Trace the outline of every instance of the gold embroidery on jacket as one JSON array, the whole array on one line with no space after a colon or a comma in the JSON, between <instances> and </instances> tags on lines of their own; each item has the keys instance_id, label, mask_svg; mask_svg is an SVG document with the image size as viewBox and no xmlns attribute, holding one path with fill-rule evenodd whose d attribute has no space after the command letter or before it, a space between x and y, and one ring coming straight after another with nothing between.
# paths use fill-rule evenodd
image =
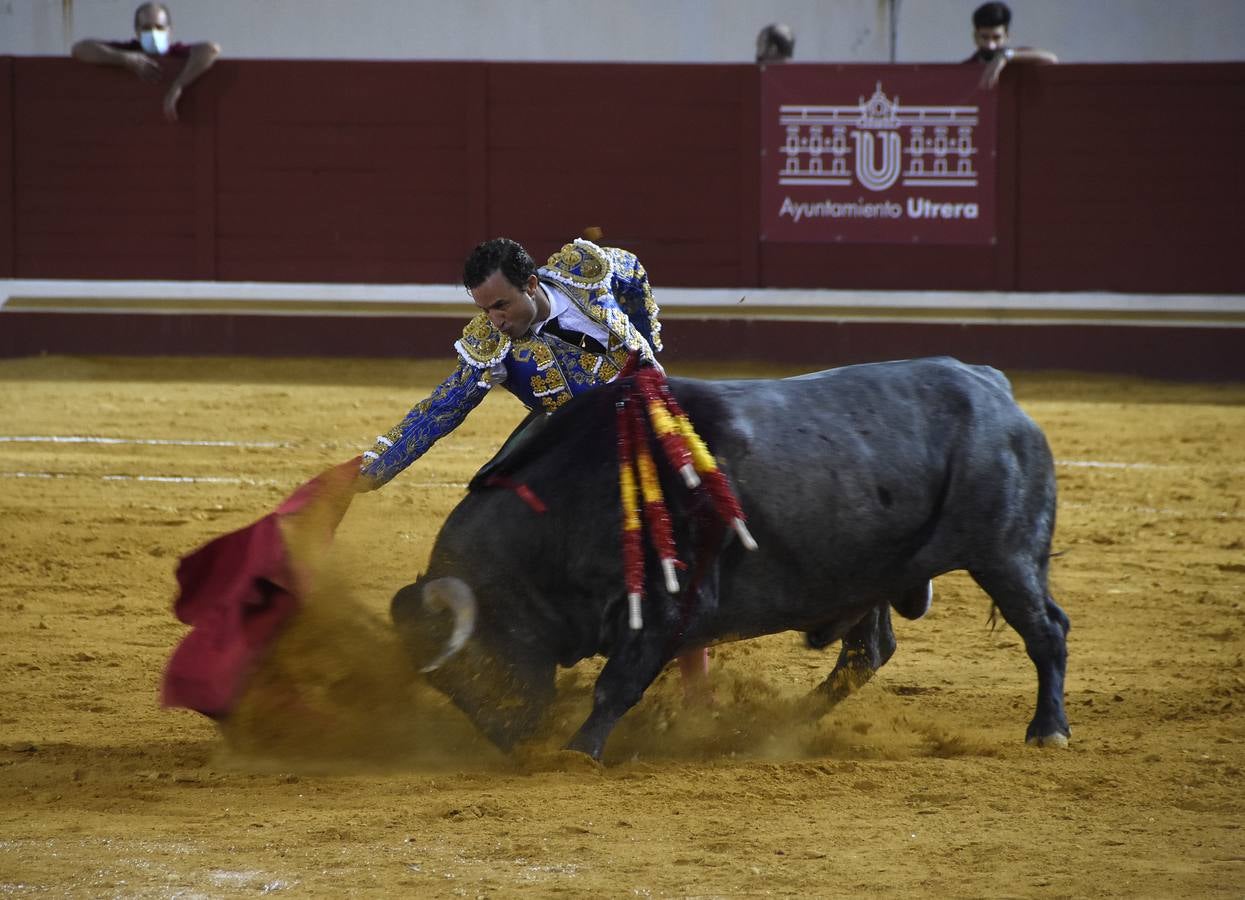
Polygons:
<instances>
[{"instance_id":1,"label":"gold embroidery on jacket","mask_svg":"<svg viewBox=\"0 0 1245 900\"><path fill-rule=\"evenodd\" d=\"M509 351L511 342L489 322L487 314L481 313L473 317L463 329L462 338L454 345L465 361L474 366L487 367L501 362Z\"/></svg>"},{"instance_id":2,"label":"gold embroidery on jacket","mask_svg":"<svg viewBox=\"0 0 1245 900\"><path fill-rule=\"evenodd\" d=\"M566 245L549 257L546 267L554 270L574 283L587 286L599 284L611 270L610 262L604 252L597 246L585 241L578 241Z\"/></svg>"}]
</instances>

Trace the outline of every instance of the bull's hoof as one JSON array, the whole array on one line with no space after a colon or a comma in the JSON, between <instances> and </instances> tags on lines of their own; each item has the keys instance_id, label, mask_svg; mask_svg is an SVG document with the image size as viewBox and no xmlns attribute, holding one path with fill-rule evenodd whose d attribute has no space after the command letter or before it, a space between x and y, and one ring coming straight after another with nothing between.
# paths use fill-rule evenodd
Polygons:
<instances>
[{"instance_id":1,"label":"bull's hoof","mask_svg":"<svg viewBox=\"0 0 1245 900\"><path fill-rule=\"evenodd\" d=\"M529 747L516 749L514 757L523 770L529 774L555 772L588 773L599 773L603 771L603 765L599 760L579 751L567 749L554 750L544 747Z\"/></svg>"},{"instance_id":2,"label":"bull's hoof","mask_svg":"<svg viewBox=\"0 0 1245 900\"><path fill-rule=\"evenodd\" d=\"M810 695L821 703L827 710L857 691L872 678L876 670L872 668L849 666L835 668L826 679L813 690Z\"/></svg>"},{"instance_id":3,"label":"bull's hoof","mask_svg":"<svg viewBox=\"0 0 1245 900\"><path fill-rule=\"evenodd\" d=\"M567 743L561 752L566 753L581 755L599 763L603 755L605 739L596 739L585 735L581 732L572 737Z\"/></svg>"},{"instance_id":4,"label":"bull's hoof","mask_svg":"<svg viewBox=\"0 0 1245 900\"><path fill-rule=\"evenodd\" d=\"M1069 740L1068 736L1057 732L1053 734L1044 736L1032 736L1026 739L1026 744L1030 746L1041 747L1067 748L1069 744Z\"/></svg>"},{"instance_id":5,"label":"bull's hoof","mask_svg":"<svg viewBox=\"0 0 1245 900\"><path fill-rule=\"evenodd\" d=\"M560 771L579 773L598 774L602 772L604 767L600 760L584 753L574 750L564 749L554 754L552 760Z\"/></svg>"}]
</instances>

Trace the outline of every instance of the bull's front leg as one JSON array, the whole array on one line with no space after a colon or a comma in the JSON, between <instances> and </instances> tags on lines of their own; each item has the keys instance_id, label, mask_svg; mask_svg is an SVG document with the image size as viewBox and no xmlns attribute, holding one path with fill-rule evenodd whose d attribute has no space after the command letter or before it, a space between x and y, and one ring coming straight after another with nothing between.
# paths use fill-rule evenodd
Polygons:
<instances>
[{"instance_id":1,"label":"bull's front leg","mask_svg":"<svg viewBox=\"0 0 1245 900\"><path fill-rule=\"evenodd\" d=\"M840 655L832 672L813 692L814 698L823 708L835 705L867 683L875 673L894 654L896 642L891 623L889 605L881 604L874 607L857 622L842 639Z\"/></svg>"},{"instance_id":2,"label":"bull's front leg","mask_svg":"<svg viewBox=\"0 0 1245 900\"><path fill-rule=\"evenodd\" d=\"M670 641L669 635L656 626L647 626L639 632L631 632L621 647L610 656L595 682L592 712L568 743L566 749L582 752L599 761L609 735L619 719L637 703L671 658L667 651Z\"/></svg>"}]
</instances>

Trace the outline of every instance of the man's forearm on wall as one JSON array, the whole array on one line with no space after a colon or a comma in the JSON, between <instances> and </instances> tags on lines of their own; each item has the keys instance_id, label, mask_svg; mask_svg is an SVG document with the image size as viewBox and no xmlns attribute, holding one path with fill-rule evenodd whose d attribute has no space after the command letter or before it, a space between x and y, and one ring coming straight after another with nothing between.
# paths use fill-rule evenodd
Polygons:
<instances>
[{"instance_id":1,"label":"man's forearm on wall","mask_svg":"<svg viewBox=\"0 0 1245 900\"><path fill-rule=\"evenodd\" d=\"M1012 62L1037 63L1044 63L1051 64L1058 63L1058 59L1056 55L1048 51L1035 48L1015 49L1012 58Z\"/></svg>"},{"instance_id":2,"label":"man's forearm on wall","mask_svg":"<svg viewBox=\"0 0 1245 900\"><path fill-rule=\"evenodd\" d=\"M71 53L74 59L87 63L105 65L122 65L124 61L124 53L100 41L94 40L83 40L74 44Z\"/></svg>"},{"instance_id":3,"label":"man's forearm on wall","mask_svg":"<svg viewBox=\"0 0 1245 900\"><path fill-rule=\"evenodd\" d=\"M220 53L220 48L216 43L206 42L194 45L185 65L175 80L176 85L183 88L189 85L213 65Z\"/></svg>"}]
</instances>

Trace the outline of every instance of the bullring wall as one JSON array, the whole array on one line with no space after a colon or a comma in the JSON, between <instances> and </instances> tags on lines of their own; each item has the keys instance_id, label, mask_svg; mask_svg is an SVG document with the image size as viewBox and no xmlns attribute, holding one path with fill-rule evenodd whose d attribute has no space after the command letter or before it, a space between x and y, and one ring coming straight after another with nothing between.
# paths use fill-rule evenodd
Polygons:
<instances>
[{"instance_id":1,"label":"bullring wall","mask_svg":"<svg viewBox=\"0 0 1245 900\"><path fill-rule=\"evenodd\" d=\"M1242 300L1245 271L1237 259L1245 184L1235 173L1245 148L1245 63L1011 67L999 88L996 244L975 246L780 244L760 240L760 76L756 66L223 60L185 95L177 125L161 120L159 86L63 59L0 57L0 280L0 356L46 352L123 353L445 354L463 315L461 288L454 287L465 250L484 237L507 233L542 255L592 224L641 257L662 294L673 358L749 358L822 364L947 352L994 365L1127 372L1185 378L1245 378ZM356 299L359 285L434 286L433 303L394 309L287 307L278 315L234 299L230 285L339 285ZM1029 292L1120 292L1114 310L1075 309ZM190 283L215 287L213 309L184 301ZM994 298L982 315L956 317L982 291ZM152 280L163 288L163 304L129 288ZM1124 315L1131 295L1157 298L1137 315ZM802 307L793 313L786 296L757 301L773 290L795 291ZM917 309L893 292L933 292ZM709 302L695 292L708 287L735 294Z\"/></svg>"},{"instance_id":2,"label":"bullring wall","mask_svg":"<svg viewBox=\"0 0 1245 900\"><path fill-rule=\"evenodd\" d=\"M1245 151L1245 64L1205 64L1012 67L1000 87L998 244L989 246L770 244L759 236L759 69L750 65L666 65L224 60L186 94L176 126L160 119L159 89L127 74L52 58L0 58L0 115L10 139L0 142L0 277L407 283L453 283L466 247L502 232L543 254L590 224L603 227L608 241L633 249L665 285L1005 291L1245 292L1245 269L1236 260L1245 182L1234 174Z\"/></svg>"}]
</instances>

